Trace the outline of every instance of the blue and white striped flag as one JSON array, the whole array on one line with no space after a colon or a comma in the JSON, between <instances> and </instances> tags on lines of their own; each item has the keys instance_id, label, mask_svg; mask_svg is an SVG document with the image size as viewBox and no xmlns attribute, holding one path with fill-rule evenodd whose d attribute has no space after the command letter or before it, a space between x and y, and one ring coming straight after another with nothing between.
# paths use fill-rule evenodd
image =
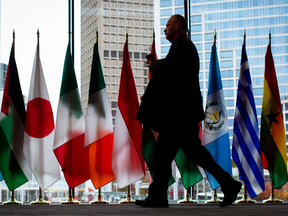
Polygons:
<instances>
[{"instance_id":1,"label":"blue and white striped flag","mask_svg":"<svg viewBox=\"0 0 288 216\"><path fill-rule=\"evenodd\" d=\"M250 74L247 56L244 43L242 49L242 53L240 73L235 111L232 156L239 170L239 177L243 180L247 190L251 197L252 198L260 193L265 190L265 186L263 174L263 169L260 145L259 138L259 129L254 99Z\"/></svg>"},{"instance_id":2,"label":"blue and white striped flag","mask_svg":"<svg viewBox=\"0 0 288 216\"><path fill-rule=\"evenodd\" d=\"M202 144L212 155L215 161L226 171L232 176L231 156L229 139L228 122L227 114L226 110L221 78L219 65L215 43L212 48L210 63L209 82L208 92L206 105L205 110L205 115L203 131L203 140ZM220 186L216 180L209 172L205 171L208 179L213 190Z\"/></svg>"}]
</instances>

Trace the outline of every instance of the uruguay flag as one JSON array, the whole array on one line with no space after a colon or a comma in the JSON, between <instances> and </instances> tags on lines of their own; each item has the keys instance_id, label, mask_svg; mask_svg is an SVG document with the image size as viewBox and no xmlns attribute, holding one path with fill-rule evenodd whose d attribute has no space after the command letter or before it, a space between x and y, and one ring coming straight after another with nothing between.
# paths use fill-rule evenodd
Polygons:
<instances>
[{"instance_id":1,"label":"uruguay flag","mask_svg":"<svg viewBox=\"0 0 288 216\"><path fill-rule=\"evenodd\" d=\"M263 169L260 145L259 136L259 128L257 119L257 115L255 105L252 88L252 84L250 74L247 56L245 48L245 44L243 44L242 50L242 54L239 80L237 97L235 110L234 125L233 143L232 150L232 156L239 170L239 174L245 185L248 192L252 198L259 194L265 190L265 186L263 174Z\"/></svg>"},{"instance_id":2,"label":"uruguay flag","mask_svg":"<svg viewBox=\"0 0 288 216\"><path fill-rule=\"evenodd\" d=\"M215 42L212 47L210 63L209 82L207 100L205 110L205 116L203 130L203 140L202 144L211 154L216 162L226 171L231 175L232 175L231 157L230 148L227 115L222 86L220 71L216 48ZM209 172L205 171L208 179L213 190L220 186L216 180Z\"/></svg>"}]
</instances>

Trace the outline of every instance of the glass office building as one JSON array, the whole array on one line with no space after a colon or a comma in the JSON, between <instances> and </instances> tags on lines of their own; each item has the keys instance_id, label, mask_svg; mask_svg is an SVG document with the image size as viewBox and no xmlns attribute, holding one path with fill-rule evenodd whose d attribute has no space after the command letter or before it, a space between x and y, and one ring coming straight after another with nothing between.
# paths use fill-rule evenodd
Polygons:
<instances>
[{"instance_id":1,"label":"glass office building","mask_svg":"<svg viewBox=\"0 0 288 216\"><path fill-rule=\"evenodd\" d=\"M230 143L232 143L234 110L236 101L237 89L240 66L244 29L246 32L246 48L250 70L259 124L260 124L262 101L265 55L268 43L268 35L270 30L272 36L271 40L272 46L272 50L278 82L280 95L282 101L288 97L288 0L235 0L231 1L215 0L190 0L190 6L191 38L198 50L200 61L200 85L203 97L205 103L207 95L211 49L214 37L215 29L217 33L217 48L227 111L230 137ZM169 50L170 44L166 39L163 31L166 23L170 16L174 14L179 14L184 15L184 0L161 0L154 3L155 14L160 14L155 20L155 26L157 41L157 51L159 56L165 57ZM187 98L187 100L193 100L193 98Z\"/></svg>"}]
</instances>

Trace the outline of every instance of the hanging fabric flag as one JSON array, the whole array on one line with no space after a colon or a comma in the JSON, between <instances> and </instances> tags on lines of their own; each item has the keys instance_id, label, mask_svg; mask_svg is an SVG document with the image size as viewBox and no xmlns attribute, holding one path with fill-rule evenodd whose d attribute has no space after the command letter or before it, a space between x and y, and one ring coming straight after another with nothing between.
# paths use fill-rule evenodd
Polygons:
<instances>
[{"instance_id":1,"label":"hanging fabric flag","mask_svg":"<svg viewBox=\"0 0 288 216\"><path fill-rule=\"evenodd\" d=\"M112 162L113 140L114 137L113 130L112 116L105 83L99 54L98 49L98 40L94 46L94 50L92 64L90 79L90 83L88 104L86 117L85 134L85 165L90 176L91 181L96 189L114 180L115 178L112 169Z\"/></svg>"},{"instance_id":2,"label":"hanging fabric flag","mask_svg":"<svg viewBox=\"0 0 288 216\"><path fill-rule=\"evenodd\" d=\"M115 120L115 127L112 162L112 168L118 184L120 188L124 187L142 178L145 174L145 166L141 151L142 145L142 125L136 120L135 120L139 105L135 84L130 62L127 39L124 45L123 54L123 61L120 84L118 99L118 103Z\"/></svg>"},{"instance_id":3,"label":"hanging fabric flag","mask_svg":"<svg viewBox=\"0 0 288 216\"><path fill-rule=\"evenodd\" d=\"M54 152L62 168L66 180L70 188L73 188L89 179L89 175L84 164L84 152L85 130L85 122L76 78L74 68L73 62L70 51L70 42L67 48L65 59L61 85L60 96L57 113L55 133L54 144Z\"/></svg>"},{"instance_id":4,"label":"hanging fabric flag","mask_svg":"<svg viewBox=\"0 0 288 216\"><path fill-rule=\"evenodd\" d=\"M25 122L25 107L16 64L14 54L14 42L13 42L11 50L9 62L7 71L5 84L1 110L0 123L0 169L2 174L9 189L9 190L13 190L20 186L32 178L32 174L28 164L24 156L23 151L24 132Z\"/></svg>"},{"instance_id":5,"label":"hanging fabric flag","mask_svg":"<svg viewBox=\"0 0 288 216\"><path fill-rule=\"evenodd\" d=\"M239 177L243 180L247 190L251 197L252 198L256 196L265 190L265 186L263 172L263 168L260 145L259 138L259 129L253 93L252 85L249 68L247 56L245 46L245 34L244 37L244 42L242 48L242 52L240 72L236 104L235 111L234 124L234 128L232 152L232 156L239 170Z\"/></svg>"},{"instance_id":6,"label":"hanging fabric flag","mask_svg":"<svg viewBox=\"0 0 288 216\"><path fill-rule=\"evenodd\" d=\"M263 97L262 108L261 121L260 144L262 152L263 167L269 170L270 176L275 187L278 188L280 187L288 181L287 170L287 156L285 128L284 127L282 109L279 93L277 80L271 48L271 44L270 33L269 34L269 45L268 45L265 57L265 70L264 74Z\"/></svg>"},{"instance_id":7,"label":"hanging fabric flag","mask_svg":"<svg viewBox=\"0 0 288 216\"><path fill-rule=\"evenodd\" d=\"M38 40L32 72L30 86L26 115L25 128L23 152L36 179L40 187L43 191L53 184L61 178L60 169L58 162L53 152L54 132L55 127L53 113L50 102L45 80L39 54L39 31L38 33Z\"/></svg>"},{"instance_id":8,"label":"hanging fabric flag","mask_svg":"<svg viewBox=\"0 0 288 216\"><path fill-rule=\"evenodd\" d=\"M208 92L205 110L205 115L203 131L203 144L206 148L211 154L216 162L226 171L231 175L232 175L231 155L230 148L228 126L228 121L223 92L220 71L215 42L213 43L210 62L209 82L208 87ZM209 172L205 171L208 179L213 190L220 186L216 180Z\"/></svg>"}]
</instances>

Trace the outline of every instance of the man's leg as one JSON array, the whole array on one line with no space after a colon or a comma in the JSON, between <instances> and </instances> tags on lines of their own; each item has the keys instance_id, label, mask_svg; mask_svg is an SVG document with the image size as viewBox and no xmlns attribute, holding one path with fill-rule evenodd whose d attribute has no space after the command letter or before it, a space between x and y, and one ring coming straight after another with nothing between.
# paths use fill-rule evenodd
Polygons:
<instances>
[{"instance_id":1,"label":"man's leg","mask_svg":"<svg viewBox=\"0 0 288 216\"><path fill-rule=\"evenodd\" d=\"M226 198L226 199L219 205L223 207L233 203L242 185L240 182L236 181L231 177L229 173L222 169L222 167L217 164L209 151L205 147L201 145L201 141L198 136L199 130L199 126L195 124L190 132L190 136L186 138L186 143L185 141L181 142L181 148L185 154L187 158L195 163L200 166L207 171L217 180L220 185L223 192Z\"/></svg>"},{"instance_id":2,"label":"man's leg","mask_svg":"<svg viewBox=\"0 0 288 216\"><path fill-rule=\"evenodd\" d=\"M145 207L168 207L167 193L169 180L172 174L171 168L171 164L175 156L179 149L179 144L172 141L173 139L173 134L169 133L162 134L160 133L157 140L156 144L155 153L155 172L153 182L150 184L149 189L148 197L144 200L136 200L136 204Z\"/></svg>"}]
</instances>

